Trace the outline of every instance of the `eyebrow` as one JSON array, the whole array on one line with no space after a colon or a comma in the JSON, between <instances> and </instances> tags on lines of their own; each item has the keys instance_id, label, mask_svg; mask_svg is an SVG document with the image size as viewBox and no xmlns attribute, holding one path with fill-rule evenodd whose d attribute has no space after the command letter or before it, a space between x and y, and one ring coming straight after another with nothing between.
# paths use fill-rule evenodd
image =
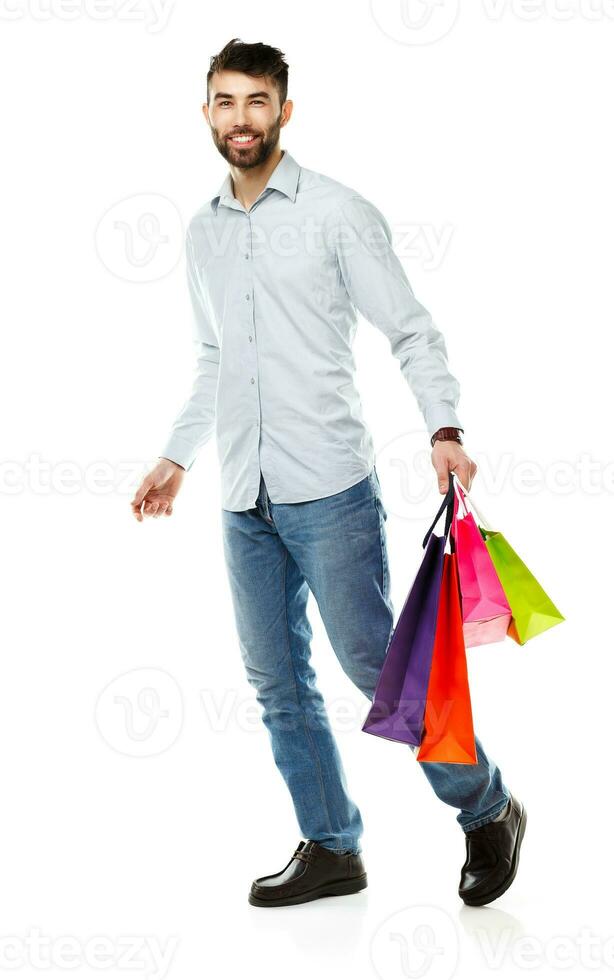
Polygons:
<instances>
[{"instance_id":1,"label":"eyebrow","mask_svg":"<svg viewBox=\"0 0 614 980\"><path fill-rule=\"evenodd\" d=\"M249 94L246 98L251 99L257 97L264 98L270 101L270 95L265 91L261 91L255 92ZM233 99L236 97L230 93L217 92L214 97L214 101L221 99Z\"/></svg>"}]
</instances>

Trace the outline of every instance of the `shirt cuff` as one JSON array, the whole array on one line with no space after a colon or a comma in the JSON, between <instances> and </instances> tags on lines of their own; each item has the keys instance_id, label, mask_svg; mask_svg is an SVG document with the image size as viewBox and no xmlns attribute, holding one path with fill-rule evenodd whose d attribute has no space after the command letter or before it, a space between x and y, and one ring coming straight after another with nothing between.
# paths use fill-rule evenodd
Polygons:
<instances>
[{"instance_id":1,"label":"shirt cuff","mask_svg":"<svg viewBox=\"0 0 614 980\"><path fill-rule=\"evenodd\" d=\"M424 414L425 419L429 435L429 438L439 429L443 427L451 427L458 428L464 431L464 428L455 411L448 403L438 403L428 407Z\"/></svg>"},{"instance_id":2,"label":"shirt cuff","mask_svg":"<svg viewBox=\"0 0 614 980\"><path fill-rule=\"evenodd\" d=\"M167 442L160 452L160 456L168 459L184 467L188 471L194 463L197 453L191 444L177 436L172 436Z\"/></svg>"}]
</instances>

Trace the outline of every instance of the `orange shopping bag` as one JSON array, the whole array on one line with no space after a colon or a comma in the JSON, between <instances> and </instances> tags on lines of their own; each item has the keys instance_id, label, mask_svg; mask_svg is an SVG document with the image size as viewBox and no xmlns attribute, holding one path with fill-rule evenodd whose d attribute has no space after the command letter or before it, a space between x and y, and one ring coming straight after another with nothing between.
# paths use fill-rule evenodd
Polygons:
<instances>
[{"instance_id":1,"label":"orange shopping bag","mask_svg":"<svg viewBox=\"0 0 614 980\"><path fill-rule=\"evenodd\" d=\"M477 763L461 610L456 553L445 553L443 575L439 598L435 638L427 695L423 736L417 756L417 761L473 764Z\"/></svg>"}]
</instances>

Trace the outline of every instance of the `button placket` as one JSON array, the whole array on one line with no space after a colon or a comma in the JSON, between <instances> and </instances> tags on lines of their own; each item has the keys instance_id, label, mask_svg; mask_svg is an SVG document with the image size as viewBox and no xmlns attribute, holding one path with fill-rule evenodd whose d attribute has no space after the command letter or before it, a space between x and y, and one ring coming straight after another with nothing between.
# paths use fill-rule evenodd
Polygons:
<instances>
[{"instance_id":1,"label":"button placket","mask_svg":"<svg viewBox=\"0 0 614 980\"><path fill-rule=\"evenodd\" d=\"M249 319L247 323L247 341L249 345L249 356L252 372L248 382L253 388L255 399L255 412L256 418L253 424L254 438L253 456L254 460L254 481L260 481L260 464L259 453L260 431L260 412L259 389L256 381L258 376L257 363L257 354L255 340L255 313L253 264L245 266L246 274L245 280L249 287L245 293L245 301ZM253 253L252 228L251 215L246 211L246 216L249 223L249 233L247 250L244 254L244 260L249 260ZM251 304L248 308L247 304Z\"/></svg>"},{"instance_id":2,"label":"button placket","mask_svg":"<svg viewBox=\"0 0 614 980\"><path fill-rule=\"evenodd\" d=\"M247 217L250 224L250 236L248 244L249 251L244 254L245 260L249 260L252 252L253 248L251 233L251 219L248 213ZM253 343L253 335L251 332L248 336L248 342ZM252 292L251 294L253 298L253 276L252 279ZM246 297L249 298L249 294L246 294Z\"/></svg>"},{"instance_id":3,"label":"button placket","mask_svg":"<svg viewBox=\"0 0 614 980\"><path fill-rule=\"evenodd\" d=\"M253 275L248 270L246 280L250 288L245 293L245 301L250 304L247 337L248 343L253 345L255 332L254 327L254 319L255 315L254 302L254 288ZM251 347L252 369L254 372L250 378L250 383L255 385L255 378L257 375L257 362L255 348ZM248 243L249 252L245 254L245 258L249 258L249 255L252 251L252 227L250 215L246 212L247 219L249 223L250 232Z\"/></svg>"}]
</instances>

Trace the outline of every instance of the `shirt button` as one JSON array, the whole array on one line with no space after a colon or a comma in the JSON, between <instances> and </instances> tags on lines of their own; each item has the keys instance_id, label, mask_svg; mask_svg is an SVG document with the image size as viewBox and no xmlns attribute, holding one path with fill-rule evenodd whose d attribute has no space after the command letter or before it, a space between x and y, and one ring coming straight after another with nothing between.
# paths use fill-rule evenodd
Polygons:
<instances>
[{"instance_id":1,"label":"shirt button","mask_svg":"<svg viewBox=\"0 0 614 980\"><path fill-rule=\"evenodd\" d=\"M245 299L249 301L250 297L250 293L246 294Z\"/></svg>"},{"instance_id":2,"label":"shirt button","mask_svg":"<svg viewBox=\"0 0 614 980\"><path fill-rule=\"evenodd\" d=\"M253 376L250 380L253 385L255 382L255 380Z\"/></svg>"},{"instance_id":3,"label":"shirt button","mask_svg":"<svg viewBox=\"0 0 614 980\"><path fill-rule=\"evenodd\" d=\"M249 254L245 254L245 258L246 260L249 259Z\"/></svg>"},{"instance_id":4,"label":"shirt button","mask_svg":"<svg viewBox=\"0 0 614 980\"><path fill-rule=\"evenodd\" d=\"M250 335L248 339L249 339L249 342L252 342L252 336Z\"/></svg>"}]
</instances>

